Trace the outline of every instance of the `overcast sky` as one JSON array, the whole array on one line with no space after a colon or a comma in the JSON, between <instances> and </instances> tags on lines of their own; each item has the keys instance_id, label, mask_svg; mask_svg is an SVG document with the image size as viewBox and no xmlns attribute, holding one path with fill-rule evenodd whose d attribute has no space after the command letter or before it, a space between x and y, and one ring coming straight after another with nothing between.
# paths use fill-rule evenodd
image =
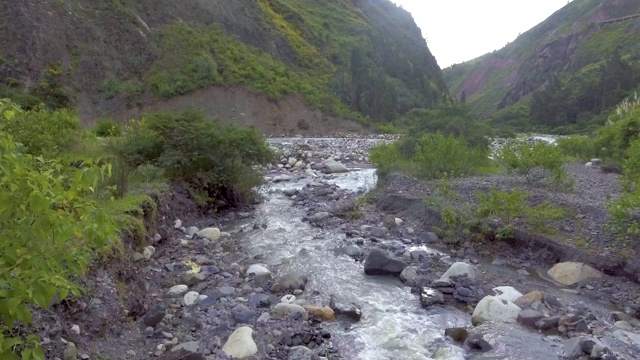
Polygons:
<instances>
[{"instance_id":1,"label":"overcast sky","mask_svg":"<svg viewBox=\"0 0 640 360\"><path fill-rule=\"evenodd\" d=\"M500 48L512 41L521 33L541 22L554 12L567 4L567 0L391 0L410 12L423 33L428 42L429 49L436 58L441 68L445 68L455 63L463 62Z\"/></svg>"}]
</instances>

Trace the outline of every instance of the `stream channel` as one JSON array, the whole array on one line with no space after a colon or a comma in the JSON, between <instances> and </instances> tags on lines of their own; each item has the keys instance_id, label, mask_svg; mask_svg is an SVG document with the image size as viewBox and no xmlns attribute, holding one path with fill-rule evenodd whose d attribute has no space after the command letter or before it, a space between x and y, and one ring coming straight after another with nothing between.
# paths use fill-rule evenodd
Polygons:
<instances>
[{"instance_id":1,"label":"stream channel","mask_svg":"<svg viewBox=\"0 0 640 360\"><path fill-rule=\"evenodd\" d=\"M333 334L333 341L346 359L378 360L449 359L557 359L559 343L554 345L544 341L544 335L525 329L516 324L495 326L494 337L507 336L510 344L497 345L490 357L465 354L464 350L444 339L444 329L452 327L466 327L470 325L470 315L453 307L436 307L426 310L422 308L418 297L396 277L365 276L362 264L345 255L337 255L335 249L344 245L345 233L339 229L325 229L314 227L300 220L305 216L304 209L294 207L292 200L281 194L283 190L293 188L300 189L314 181L309 178L271 184L261 189L266 199L256 210L256 217L266 219L267 228L241 232L242 242L249 256L266 265L279 275L293 272L306 275L309 279L304 296L311 304L328 305L331 293L337 295L346 302L354 302L362 307L362 320L356 323L334 322L323 325ZM333 183L346 190L363 193L375 187L377 178L374 169L361 168L323 180ZM577 295L557 287L542 276L543 272L532 270L531 282L538 282L541 290L553 292L570 301L578 301ZM480 271L499 271L504 278L516 273L516 269L494 267L488 263L479 263ZM605 313L608 309L597 303L588 303L589 307L594 311ZM235 224L248 228L252 225L248 221L243 224ZM420 247L434 253L439 250ZM509 348L515 343L519 349Z\"/></svg>"}]
</instances>

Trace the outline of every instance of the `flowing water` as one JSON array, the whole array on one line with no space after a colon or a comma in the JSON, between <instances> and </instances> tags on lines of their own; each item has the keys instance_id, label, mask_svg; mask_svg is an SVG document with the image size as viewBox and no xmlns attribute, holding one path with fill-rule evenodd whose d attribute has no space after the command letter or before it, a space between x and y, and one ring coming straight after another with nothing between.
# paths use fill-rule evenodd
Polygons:
<instances>
[{"instance_id":1,"label":"flowing water","mask_svg":"<svg viewBox=\"0 0 640 360\"><path fill-rule=\"evenodd\" d=\"M346 302L354 302L361 305L363 317L360 322L353 324L339 322L329 323L325 325L333 334L334 342L346 359L379 360L391 360L432 359L434 352L445 350L446 355L435 357L439 359L463 359L463 350L444 341L444 329L456 326L469 326L470 316L454 308L437 308L426 310L420 306L419 297L415 295L395 277L364 276L363 265L344 255L336 255L335 249L344 245L345 233L337 229L320 229L300 220L305 214L303 210L292 206L292 201L281 193L283 189L300 188L312 181L308 179L269 185L263 189L267 199L257 209L256 216L264 218L268 224L267 228L242 233L244 245L249 254L280 274L292 272L306 275L310 279L304 294L311 304L328 305L330 295L335 294ZM519 354L514 357L513 350L505 345L501 359L548 359L551 352L540 353L541 336L520 329L516 332L505 331L506 335L517 338ZM329 180L344 189L357 192L364 192L374 187L377 181L374 169L353 169L350 173L338 175ZM483 270L515 273L516 269L502 268L493 269L489 264L483 264ZM540 282L543 288L549 289L551 285L543 278L531 278ZM536 342L528 338L535 337Z\"/></svg>"}]
</instances>

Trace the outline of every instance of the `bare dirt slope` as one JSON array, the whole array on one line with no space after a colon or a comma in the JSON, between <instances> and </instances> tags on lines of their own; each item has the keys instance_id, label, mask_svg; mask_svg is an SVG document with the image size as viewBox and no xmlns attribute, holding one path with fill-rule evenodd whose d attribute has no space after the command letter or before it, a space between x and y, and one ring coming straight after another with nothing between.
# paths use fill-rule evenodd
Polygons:
<instances>
[{"instance_id":1,"label":"bare dirt slope","mask_svg":"<svg viewBox=\"0 0 640 360\"><path fill-rule=\"evenodd\" d=\"M328 116L317 110L311 109L305 105L299 97L292 95L286 95L275 101L270 101L264 95L258 94L241 87L208 87L183 96L179 96L166 100L148 100L129 109L114 107L115 111L99 113L98 108L89 101L81 102L81 116L85 125L93 124L101 117L108 117L121 122L140 117L144 113L151 113L161 111L181 111L189 109L197 109L203 112L206 116L217 118L228 123L255 127L267 136L278 136L287 134L326 135L348 132L362 133L366 129L355 121Z\"/></svg>"}]
</instances>

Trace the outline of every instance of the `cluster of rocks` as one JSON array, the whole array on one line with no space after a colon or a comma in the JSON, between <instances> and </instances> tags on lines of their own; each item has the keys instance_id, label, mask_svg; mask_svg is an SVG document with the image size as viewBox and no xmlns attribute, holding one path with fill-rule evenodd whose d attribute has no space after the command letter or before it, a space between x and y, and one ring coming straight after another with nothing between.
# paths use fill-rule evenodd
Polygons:
<instances>
[{"instance_id":1,"label":"cluster of rocks","mask_svg":"<svg viewBox=\"0 0 640 360\"><path fill-rule=\"evenodd\" d=\"M397 137L392 136L377 136L373 137L311 139L289 139L285 140L277 139L272 139L270 142L271 146L281 155L283 159L287 159L287 163L283 166L289 165L292 167L296 164L291 164L288 160L292 158L297 160L306 162L307 164L320 163L329 158L349 164L367 164L370 150L382 142L389 142Z\"/></svg>"}]
</instances>

